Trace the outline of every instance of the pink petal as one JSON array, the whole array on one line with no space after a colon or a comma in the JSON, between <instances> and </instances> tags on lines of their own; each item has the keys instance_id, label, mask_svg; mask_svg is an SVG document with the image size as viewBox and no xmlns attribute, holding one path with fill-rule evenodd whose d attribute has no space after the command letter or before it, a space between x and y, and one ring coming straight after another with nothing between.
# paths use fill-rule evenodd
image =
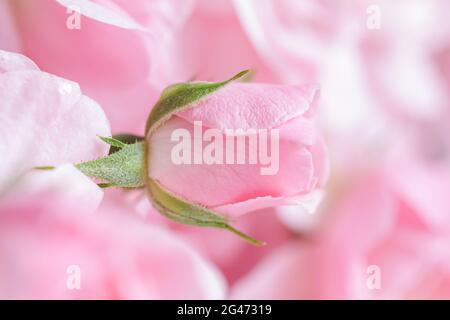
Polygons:
<instances>
[{"instance_id":1,"label":"pink petal","mask_svg":"<svg viewBox=\"0 0 450 320\"><path fill-rule=\"evenodd\" d=\"M276 85L249 83L239 83L235 82L228 85L196 103L195 107L179 113L176 115L190 122L197 121L201 121L204 126L221 130L230 129L240 129L244 130L253 129L268 129L279 126L283 123L308 112L310 108L316 104L316 99L319 93L319 88L315 85L309 85L297 88L283 85Z\"/></svg>"},{"instance_id":2,"label":"pink petal","mask_svg":"<svg viewBox=\"0 0 450 320\"><path fill-rule=\"evenodd\" d=\"M261 209L272 207L285 206L294 206L298 209L295 215L298 216L306 213L310 214L314 213L320 200L312 200L310 196L316 195L317 192L323 192L320 190L316 190L309 194L286 197L281 196L277 197L268 196L255 198L240 202L228 204L216 207L213 209L216 211L227 216L236 217L244 213L251 212Z\"/></svg>"},{"instance_id":3,"label":"pink petal","mask_svg":"<svg viewBox=\"0 0 450 320\"><path fill-rule=\"evenodd\" d=\"M3 156L0 171L0 181L2 185L13 180L32 167L37 166L59 165L65 163L76 163L96 158L105 155L108 151L109 146L99 140L97 135L109 136L110 132L108 122L102 110L97 103L82 94L78 84L37 70L22 70L6 72L0 75L0 98L1 102L0 134L3 138L3 142L0 146L0 152ZM13 69L18 67L15 61Z\"/></svg>"},{"instance_id":4,"label":"pink petal","mask_svg":"<svg viewBox=\"0 0 450 320\"><path fill-rule=\"evenodd\" d=\"M170 62L174 69L179 81L185 81L192 78L200 80L220 81L239 71L250 68L255 71L254 80L260 82L278 82L273 73L264 62L246 34L238 18L232 1L203 1L195 7L191 15L183 25L175 42L173 57Z\"/></svg>"},{"instance_id":5,"label":"pink petal","mask_svg":"<svg viewBox=\"0 0 450 320\"><path fill-rule=\"evenodd\" d=\"M171 191L188 200L210 207L215 207L238 204L232 210L233 215L238 214L240 210L234 209L261 208L274 203L271 199L291 198L308 192L317 185L316 175L313 160L315 156L309 151L308 146L314 144L317 138L314 126L310 120L300 117L293 119L280 127L280 164L278 173L274 175L260 175L260 165L242 164L226 165L228 164L178 165L174 164L171 159L171 151L176 142L170 142L170 136L174 129L184 128L190 131L193 137L193 125L175 116L161 128L156 131L149 143L151 150L149 160L149 175L160 182ZM245 205L236 203L245 203Z\"/></svg>"},{"instance_id":6,"label":"pink petal","mask_svg":"<svg viewBox=\"0 0 450 320\"><path fill-rule=\"evenodd\" d=\"M15 51L19 51L21 46L20 39L16 27L15 28L13 13L10 6L9 1L0 1L0 37L1 49L6 50Z\"/></svg>"},{"instance_id":7,"label":"pink petal","mask_svg":"<svg viewBox=\"0 0 450 320\"><path fill-rule=\"evenodd\" d=\"M51 197L57 197L58 201L66 201L70 203L76 203L79 208L91 213L95 211L99 206L103 198L103 191L98 185L71 164L67 164L58 167L53 170L32 170L26 173L18 182L9 189L7 194L3 195L3 199L19 198L22 199L41 197L43 200Z\"/></svg>"},{"instance_id":8,"label":"pink petal","mask_svg":"<svg viewBox=\"0 0 450 320\"><path fill-rule=\"evenodd\" d=\"M0 208L0 254L2 265L0 272L0 297L4 299L224 299L225 282L215 267L204 260L191 248L168 232L151 225L147 225L129 215L109 208L95 215L81 214L79 206L59 203L51 205L41 200L33 199L25 202L1 203ZM80 268L80 289L74 289L67 286L71 275L70 266Z\"/></svg>"},{"instance_id":9,"label":"pink petal","mask_svg":"<svg viewBox=\"0 0 450 320\"><path fill-rule=\"evenodd\" d=\"M330 243L339 243L348 250L353 253L360 253L375 245L393 230L395 226L397 204L394 196L386 183L382 172L375 171L348 187L347 194L343 196L337 206L333 204L334 215L327 222L326 236ZM357 238L357 243L353 240ZM352 230L351 234L348 230Z\"/></svg>"},{"instance_id":10,"label":"pink petal","mask_svg":"<svg viewBox=\"0 0 450 320\"><path fill-rule=\"evenodd\" d=\"M414 155L408 154L393 162L388 169L389 177L389 181L393 184L393 188L403 200L407 202L421 220L431 228L437 230L447 230L450 226L450 217L448 213L450 206L449 192L450 188L450 170L444 166L434 165L425 165L417 159L414 159Z\"/></svg>"},{"instance_id":11,"label":"pink petal","mask_svg":"<svg viewBox=\"0 0 450 320\"><path fill-rule=\"evenodd\" d=\"M317 280L319 276L315 269L313 247L294 242L280 248L261 261L251 272L236 283L231 290L231 299L310 299L318 298L318 291Z\"/></svg>"},{"instance_id":12,"label":"pink petal","mask_svg":"<svg viewBox=\"0 0 450 320\"><path fill-rule=\"evenodd\" d=\"M213 228L201 228L183 225L174 222L169 224L171 229L193 246L206 257L215 263L224 273L231 284L254 268L259 261L290 239L292 235L278 220L272 209L265 209L252 214L240 217L239 221L233 222L234 226L258 239L266 241L266 245L255 250L253 246L232 234L224 230ZM155 212L152 212L152 217L159 214ZM155 223L154 219L148 223Z\"/></svg>"},{"instance_id":13,"label":"pink petal","mask_svg":"<svg viewBox=\"0 0 450 320\"><path fill-rule=\"evenodd\" d=\"M31 70L39 70L39 69L32 60L22 55L16 53L0 50L0 75L4 73L12 71Z\"/></svg>"},{"instance_id":14,"label":"pink petal","mask_svg":"<svg viewBox=\"0 0 450 320\"><path fill-rule=\"evenodd\" d=\"M141 135L144 129L146 116L159 95L159 91L150 83L152 65L163 64L159 62L152 63L153 57L149 53L146 41L141 32L119 28L81 16L81 29L68 29L65 24L70 15L65 8L54 1L18 1L23 5L15 7L16 24L20 34L24 53L39 65L41 69L79 83L85 94L99 102L110 120L114 132L129 132ZM122 112L126 109L126 115Z\"/></svg>"},{"instance_id":15,"label":"pink petal","mask_svg":"<svg viewBox=\"0 0 450 320\"><path fill-rule=\"evenodd\" d=\"M96 1L82 0L57 0L57 2L69 9L80 13L88 17L101 22L109 24L126 29L131 29L144 30L144 27L141 26L129 16L118 7L114 5L114 9L108 7L101 4L97 4ZM113 2L109 2L109 6L113 6Z\"/></svg>"}]
</instances>

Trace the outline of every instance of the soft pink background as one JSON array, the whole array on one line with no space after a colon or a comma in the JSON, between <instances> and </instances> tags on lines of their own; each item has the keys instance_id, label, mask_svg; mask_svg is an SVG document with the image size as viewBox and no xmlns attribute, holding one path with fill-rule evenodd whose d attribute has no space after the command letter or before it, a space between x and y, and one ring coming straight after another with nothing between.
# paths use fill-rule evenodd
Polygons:
<instances>
[{"instance_id":1,"label":"soft pink background","mask_svg":"<svg viewBox=\"0 0 450 320\"><path fill-rule=\"evenodd\" d=\"M354 1L240 0L98 0L94 1L0 0L0 298L59 298L156 299L173 298L224 299L228 298L271 299L383 299L450 298L450 39L449 2L445 0ZM107 147L95 136L126 132L142 135L148 113L164 87L175 82L193 80L221 81L246 68L254 69L254 82L299 86L320 83L321 95L315 110L315 125L322 133L330 158L330 175L319 207L287 206L261 210L240 217L235 224L253 236L269 244L259 249L224 231L183 226L170 222L156 213L140 191L101 190L69 164L105 155ZM66 285L68 265L81 266L81 289L69 290ZM73 13L64 6L82 3L81 29L67 29L66 22ZM274 188L293 187L305 175L294 166L284 184L263 186ZM50 163L60 165L54 172L29 172L30 167ZM381 17L379 29L369 29L367 23L373 16L378 9ZM380 288L371 286L373 266L379 271ZM291 131L303 135L304 126Z\"/></svg>"}]
</instances>

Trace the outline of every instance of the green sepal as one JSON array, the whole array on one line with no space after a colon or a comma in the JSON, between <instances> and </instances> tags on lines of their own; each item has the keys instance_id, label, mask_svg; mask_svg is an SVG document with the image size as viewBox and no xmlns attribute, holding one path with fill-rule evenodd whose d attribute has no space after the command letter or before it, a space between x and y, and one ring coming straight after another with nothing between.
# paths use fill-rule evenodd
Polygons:
<instances>
[{"instance_id":1,"label":"green sepal","mask_svg":"<svg viewBox=\"0 0 450 320\"><path fill-rule=\"evenodd\" d=\"M264 245L265 243L255 239L229 225L229 220L225 217L218 214L209 209L186 201L172 194L163 188L159 183L152 179L147 179L147 188L154 206L160 213L170 219L180 223L204 227L213 227L225 229L239 236L251 244L259 246Z\"/></svg>"},{"instance_id":2,"label":"green sepal","mask_svg":"<svg viewBox=\"0 0 450 320\"><path fill-rule=\"evenodd\" d=\"M228 80L221 82L196 82L180 83L169 86L163 91L159 100L153 108L147 120L145 134L147 135L151 134L174 114L191 106L195 102L208 95L213 93L229 83L245 76L251 71L249 70L243 70Z\"/></svg>"},{"instance_id":3,"label":"green sepal","mask_svg":"<svg viewBox=\"0 0 450 320\"><path fill-rule=\"evenodd\" d=\"M79 170L89 177L97 179L101 181L100 186L105 187L139 188L144 186L145 169L144 168L144 142L140 142L133 144L124 144L119 141L121 144L120 150L105 157L95 160L85 162L75 165ZM116 139L101 137L102 140L116 147L119 145Z\"/></svg>"},{"instance_id":4,"label":"green sepal","mask_svg":"<svg viewBox=\"0 0 450 320\"><path fill-rule=\"evenodd\" d=\"M121 149L126 146L126 144L119 140L114 138L115 137L110 137L98 136L101 140L115 148Z\"/></svg>"},{"instance_id":5,"label":"green sepal","mask_svg":"<svg viewBox=\"0 0 450 320\"><path fill-rule=\"evenodd\" d=\"M130 134L116 134L111 137L115 140L117 140L123 144L133 144L144 140L144 137L134 135ZM114 145L111 145L111 147L109 153L110 154L114 153L120 150L121 148Z\"/></svg>"}]
</instances>

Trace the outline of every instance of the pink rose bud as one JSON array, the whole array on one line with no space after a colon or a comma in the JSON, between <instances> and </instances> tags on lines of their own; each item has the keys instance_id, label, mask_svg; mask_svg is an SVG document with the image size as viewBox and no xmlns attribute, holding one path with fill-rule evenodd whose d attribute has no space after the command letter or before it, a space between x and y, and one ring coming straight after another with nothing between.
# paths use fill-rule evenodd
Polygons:
<instances>
[{"instance_id":1,"label":"pink rose bud","mask_svg":"<svg viewBox=\"0 0 450 320\"><path fill-rule=\"evenodd\" d=\"M302 203L303 199L323 186L327 176L328 168L325 148L320 135L312 119L319 92L317 86L311 85L297 87L291 86L232 82L248 73L244 71L227 81L217 83L197 82L176 84L165 89L149 116L147 123L145 141L134 144L126 144L111 138L103 138L105 142L120 148L118 152L92 163L81 164L79 168L87 174L105 180L112 185L126 187L146 186L149 197L157 211L172 219L187 224L224 228L235 233L256 244L260 243L230 226L229 219L254 210L273 206ZM94 174L106 162L108 169L117 166L118 170L103 170L102 175ZM143 158L144 166L140 167Z\"/></svg>"},{"instance_id":2,"label":"pink rose bud","mask_svg":"<svg viewBox=\"0 0 450 320\"><path fill-rule=\"evenodd\" d=\"M146 144L147 184L150 195L156 207L170 217L185 223L220 226L221 221L215 221L212 215L231 218L253 210L277 205L298 203L301 198L322 186L327 174L327 167L324 146L311 118L318 94L318 87L309 85L301 87L261 84L241 83L228 81L220 84L202 83L182 84L168 87L150 115L147 126Z\"/></svg>"}]
</instances>

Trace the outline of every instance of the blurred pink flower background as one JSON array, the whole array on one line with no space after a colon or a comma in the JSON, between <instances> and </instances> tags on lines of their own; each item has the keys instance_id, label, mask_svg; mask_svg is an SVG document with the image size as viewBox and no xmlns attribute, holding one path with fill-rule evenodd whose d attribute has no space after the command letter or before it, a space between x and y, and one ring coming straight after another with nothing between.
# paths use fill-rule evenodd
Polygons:
<instances>
[{"instance_id":1,"label":"blurred pink flower background","mask_svg":"<svg viewBox=\"0 0 450 320\"><path fill-rule=\"evenodd\" d=\"M270 0L90 0L0 0L0 298L115 299L380 299L450 299L450 39L449 2L445 0L356 1ZM289 85L320 84L321 94L316 111L316 124L324 134L330 160L330 179L320 194L314 192L303 205L280 206L245 215L237 220L238 227L268 244L258 249L222 230L198 228L176 224L157 214L141 191L103 190L74 168L72 164L106 155L109 147L96 137L125 132L143 135L147 115L166 85L194 80L221 81L246 68L254 69L253 82ZM54 171L29 171L32 167L48 163L59 165ZM79 270L80 284L70 282ZM293 165L292 177L302 177Z\"/></svg>"}]
</instances>

